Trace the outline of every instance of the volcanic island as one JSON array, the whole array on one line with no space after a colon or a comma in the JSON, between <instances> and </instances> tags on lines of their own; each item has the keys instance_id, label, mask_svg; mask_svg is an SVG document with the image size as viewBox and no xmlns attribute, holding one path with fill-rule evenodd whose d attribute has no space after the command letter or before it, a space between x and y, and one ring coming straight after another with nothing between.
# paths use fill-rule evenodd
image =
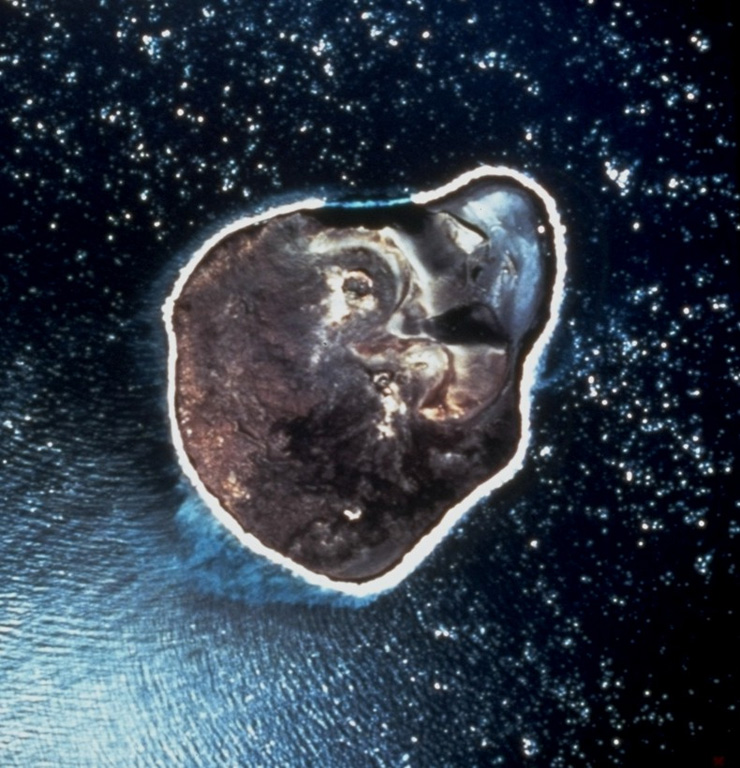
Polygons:
<instances>
[{"instance_id":1,"label":"volcanic island","mask_svg":"<svg viewBox=\"0 0 740 768\"><path fill-rule=\"evenodd\" d=\"M513 474L521 464L528 436L529 391L537 359L556 317L564 272L564 232L552 197L530 178L512 170L483 166L441 188L388 202L330 203L314 198L233 223L203 244L183 270L163 310L170 344L169 401L173 438L183 467L207 505L245 544L316 583L359 595L393 585L412 570L468 508Z\"/></svg>"}]
</instances>

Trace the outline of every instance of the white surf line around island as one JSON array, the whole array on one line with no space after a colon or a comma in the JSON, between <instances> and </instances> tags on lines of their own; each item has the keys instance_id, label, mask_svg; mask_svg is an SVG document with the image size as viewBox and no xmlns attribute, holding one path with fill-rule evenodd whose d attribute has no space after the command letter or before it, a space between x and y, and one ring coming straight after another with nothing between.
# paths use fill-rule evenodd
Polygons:
<instances>
[{"instance_id":1,"label":"white surf line around island","mask_svg":"<svg viewBox=\"0 0 740 768\"><path fill-rule=\"evenodd\" d=\"M175 304L191 275L205 255L226 236L242 229L254 226L276 217L303 211L320 209L329 203L325 199L313 198L270 209L258 215L239 218L208 238L181 270L172 292L165 301L162 310L168 341L168 408L172 438L180 464L189 480L214 516L244 545L254 552L285 568L310 584L356 597L366 597L390 590L398 585L424 561L466 513L482 500L514 477L521 468L531 439L531 402L538 364L558 322L563 295L566 270L566 230L561 220L555 200L541 185L525 174L507 167L483 165L438 188L409 195L409 202L419 205L426 205L449 195L477 180L512 180L536 195L544 206L553 234L555 270L548 320L524 360L519 388L519 411L521 415L521 436L515 453L504 467L445 513L439 523L419 540L391 570L376 578L361 583L337 581L313 572L261 543L255 536L245 531L206 488L188 458L177 423L175 404L175 380L177 357L177 347L172 320Z\"/></svg>"}]
</instances>

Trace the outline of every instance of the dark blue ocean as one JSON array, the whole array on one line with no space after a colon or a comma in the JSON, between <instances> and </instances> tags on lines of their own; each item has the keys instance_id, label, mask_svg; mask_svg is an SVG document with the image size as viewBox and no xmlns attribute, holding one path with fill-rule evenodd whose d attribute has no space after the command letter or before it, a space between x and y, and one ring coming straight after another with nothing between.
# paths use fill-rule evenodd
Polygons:
<instances>
[{"instance_id":1,"label":"dark blue ocean","mask_svg":"<svg viewBox=\"0 0 740 768\"><path fill-rule=\"evenodd\" d=\"M514 4L466 0L239 2L235 0L71 3L11 1L0 6L0 766L11 768L227 767L416 768L737 765L738 709L736 647L738 500L735 488L738 399L738 206L732 17L729 4L527 0ZM422 565L394 590L362 600L319 590L240 547L201 504L181 472L170 440L166 398L166 341L160 309L179 270L203 241L231 219L316 194L333 200L397 198L438 186L483 162L527 172L555 197L568 231L568 277L559 325L542 362L533 396L532 440L524 466L515 479L472 510Z\"/></svg>"}]
</instances>

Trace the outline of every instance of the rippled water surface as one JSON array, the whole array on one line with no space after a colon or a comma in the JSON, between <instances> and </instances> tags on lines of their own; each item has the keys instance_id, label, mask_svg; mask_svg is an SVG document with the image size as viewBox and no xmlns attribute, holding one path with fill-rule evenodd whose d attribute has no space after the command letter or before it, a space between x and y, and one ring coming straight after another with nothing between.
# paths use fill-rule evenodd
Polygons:
<instances>
[{"instance_id":1,"label":"rippled water surface","mask_svg":"<svg viewBox=\"0 0 740 768\"><path fill-rule=\"evenodd\" d=\"M194 498L170 483L157 483L162 467L151 467L124 426L117 438L131 449L130 463L102 465L93 446L80 447L74 466L49 466L35 484L31 474L18 484L13 501L24 509L4 530L3 585L3 755L10 765L145 765L399 765L411 759L441 765L486 754L486 744L515 749L528 728L521 712L533 711L526 678L538 674L522 666L521 619L501 595L486 594L486 579L461 575L462 539L450 541L448 557L435 558L426 579L365 603L317 591L238 547ZM491 697L509 701L519 692L516 711L490 712ZM64 457L78 441L69 437L47 448ZM564 691L578 700L578 678L559 681ZM510 619L520 635L512 644ZM439 741L439 732L451 734L448 742Z\"/></svg>"}]
</instances>

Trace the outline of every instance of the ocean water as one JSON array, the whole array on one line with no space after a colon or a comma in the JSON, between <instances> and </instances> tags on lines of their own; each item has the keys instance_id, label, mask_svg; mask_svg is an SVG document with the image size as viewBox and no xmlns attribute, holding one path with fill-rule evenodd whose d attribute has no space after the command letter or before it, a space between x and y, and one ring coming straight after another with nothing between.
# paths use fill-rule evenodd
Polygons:
<instances>
[{"instance_id":1,"label":"ocean water","mask_svg":"<svg viewBox=\"0 0 740 768\"><path fill-rule=\"evenodd\" d=\"M737 765L737 669L726 649L736 645L738 507L736 490L738 212L731 13L690 2L664 7L616 2L493 4L476 1L253 3L224 0L76 5L18 0L0 5L0 719L0 766L14 768L385 766L401 767L698 765ZM557 199L568 230L569 271L561 319L533 393L533 437L524 467L514 480L469 513L427 560L398 587L371 600L354 601L312 588L240 548L207 514L181 474L169 436L166 408L166 350L160 310L178 270L205 238L230 220L294 198L395 199L438 186L479 163L502 164L530 174Z\"/></svg>"}]
</instances>

